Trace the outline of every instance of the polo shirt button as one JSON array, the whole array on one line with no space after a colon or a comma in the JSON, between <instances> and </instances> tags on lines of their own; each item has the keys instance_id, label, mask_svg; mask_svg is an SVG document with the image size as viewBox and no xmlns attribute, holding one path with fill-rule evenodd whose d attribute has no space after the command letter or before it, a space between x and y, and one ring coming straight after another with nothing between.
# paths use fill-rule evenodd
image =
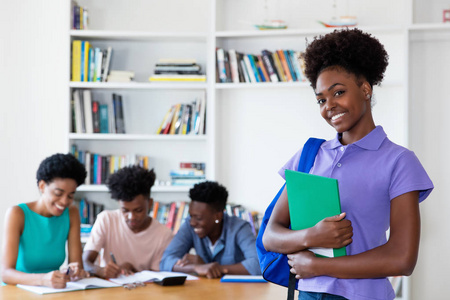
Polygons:
<instances>
[{"instance_id":1,"label":"polo shirt button","mask_svg":"<svg viewBox=\"0 0 450 300\"><path fill-rule=\"evenodd\" d=\"M344 147L340 147L340 151L343 152L344 151Z\"/></svg>"},{"instance_id":2,"label":"polo shirt button","mask_svg":"<svg viewBox=\"0 0 450 300\"><path fill-rule=\"evenodd\" d=\"M341 163L337 163L337 167L341 167Z\"/></svg>"}]
</instances>

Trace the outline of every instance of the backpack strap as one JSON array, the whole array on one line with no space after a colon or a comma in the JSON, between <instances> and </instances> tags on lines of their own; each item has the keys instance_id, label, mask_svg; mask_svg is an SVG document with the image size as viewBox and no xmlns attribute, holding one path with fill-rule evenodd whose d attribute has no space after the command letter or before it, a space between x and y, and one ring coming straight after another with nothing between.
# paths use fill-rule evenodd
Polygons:
<instances>
[{"instance_id":1,"label":"backpack strap","mask_svg":"<svg viewBox=\"0 0 450 300\"><path fill-rule=\"evenodd\" d=\"M309 173L309 172L313 165L317 154L320 147L325 140L321 139L314 138L310 137L307 141L303 147L298 166L297 170L300 172ZM289 274L288 289L287 300L293 300L297 281L294 274L290 273Z\"/></svg>"},{"instance_id":2,"label":"backpack strap","mask_svg":"<svg viewBox=\"0 0 450 300\"><path fill-rule=\"evenodd\" d=\"M325 140L323 139L319 139L310 137L307 141L304 146L301 154L298 166L297 171L306 173L310 173L309 172L313 165L317 154L320 147Z\"/></svg>"}]
</instances>

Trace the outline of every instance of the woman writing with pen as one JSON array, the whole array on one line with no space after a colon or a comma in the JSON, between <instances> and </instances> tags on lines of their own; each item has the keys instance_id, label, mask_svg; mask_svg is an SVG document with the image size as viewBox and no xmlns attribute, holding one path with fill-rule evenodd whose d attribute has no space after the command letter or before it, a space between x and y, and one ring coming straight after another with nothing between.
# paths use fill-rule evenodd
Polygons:
<instances>
[{"instance_id":1,"label":"woman writing with pen","mask_svg":"<svg viewBox=\"0 0 450 300\"><path fill-rule=\"evenodd\" d=\"M8 284L40 285L56 288L64 288L67 281L83 278L89 275L83 270L82 259L82 253L80 237L80 219L78 209L72 205L75 189L85 181L86 173L84 166L74 157L69 154L55 154L42 161L37 171L37 182L40 194L39 200L11 207L6 213L5 219L2 264L2 281ZM66 256L66 241L68 245L68 258L69 266L59 271L60 266L64 263Z\"/></svg>"}]
</instances>

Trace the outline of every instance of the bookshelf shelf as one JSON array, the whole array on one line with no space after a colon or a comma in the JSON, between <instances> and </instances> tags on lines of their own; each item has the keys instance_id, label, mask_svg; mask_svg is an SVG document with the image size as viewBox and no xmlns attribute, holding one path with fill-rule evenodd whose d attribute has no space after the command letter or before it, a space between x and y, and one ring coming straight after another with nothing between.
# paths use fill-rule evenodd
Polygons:
<instances>
[{"instance_id":1,"label":"bookshelf shelf","mask_svg":"<svg viewBox=\"0 0 450 300\"><path fill-rule=\"evenodd\" d=\"M160 90L205 90L208 86L204 83L194 83L196 82L188 83L172 83L168 82L164 83L137 82L122 83L110 82L76 82L72 81L69 83L69 87L74 88L104 89L114 89L118 90L121 89L144 90L153 90L151 89Z\"/></svg>"},{"instance_id":2,"label":"bookshelf shelf","mask_svg":"<svg viewBox=\"0 0 450 300\"><path fill-rule=\"evenodd\" d=\"M81 38L101 40L156 40L161 41L174 40L178 41L182 40L191 41L206 41L207 37L207 33L197 32L156 32L134 31L119 31L97 30L70 30L70 36L76 38Z\"/></svg>"},{"instance_id":3,"label":"bookshelf shelf","mask_svg":"<svg viewBox=\"0 0 450 300\"><path fill-rule=\"evenodd\" d=\"M208 136L204 135L199 136L197 135L172 135L142 134L84 134L70 133L68 137L72 140L99 140L97 141L106 140L111 140L122 141L126 140L139 141L206 141Z\"/></svg>"},{"instance_id":4,"label":"bookshelf shelf","mask_svg":"<svg viewBox=\"0 0 450 300\"><path fill-rule=\"evenodd\" d=\"M314 36L331 32L336 28L331 28L317 27L319 28L305 29L293 29L271 30L252 30L230 31L218 31L214 34L216 38L251 38L274 37L284 37L307 36ZM400 33L405 29L400 26L369 26L363 27L358 26L361 30L370 32L375 33Z\"/></svg>"},{"instance_id":5,"label":"bookshelf shelf","mask_svg":"<svg viewBox=\"0 0 450 300\"><path fill-rule=\"evenodd\" d=\"M189 186L153 186L151 190L152 193L187 193L191 187ZM76 189L79 192L100 192L104 193L109 191L106 185L82 185Z\"/></svg>"}]
</instances>

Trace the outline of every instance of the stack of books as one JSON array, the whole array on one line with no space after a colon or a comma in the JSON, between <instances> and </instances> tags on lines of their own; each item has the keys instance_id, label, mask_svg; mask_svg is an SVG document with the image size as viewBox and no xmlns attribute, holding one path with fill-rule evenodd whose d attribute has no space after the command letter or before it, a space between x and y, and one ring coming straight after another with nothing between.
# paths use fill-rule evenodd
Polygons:
<instances>
[{"instance_id":1,"label":"stack of books","mask_svg":"<svg viewBox=\"0 0 450 300\"><path fill-rule=\"evenodd\" d=\"M195 59L188 59L184 60L174 59L160 59L156 65L154 71L154 75L150 76L149 81L154 82L175 82L179 81L196 82L206 82L206 76L201 73L201 66L197 64Z\"/></svg>"},{"instance_id":2,"label":"stack of books","mask_svg":"<svg viewBox=\"0 0 450 300\"><path fill-rule=\"evenodd\" d=\"M180 166L178 170L171 170L170 174L171 180L171 184L177 186L192 186L196 184L206 180L205 171L205 163L189 162L180 162Z\"/></svg>"},{"instance_id":3,"label":"stack of books","mask_svg":"<svg viewBox=\"0 0 450 300\"><path fill-rule=\"evenodd\" d=\"M223 83L235 83L244 82L248 83L269 82L291 82L306 81L306 77L304 73L304 64L302 52L291 50L277 50L272 52L268 50L262 50L261 54L256 55L240 53L233 49L227 51L219 47L216 51L217 66L216 71L216 82Z\"/></svg>"},{"instance_id":4,"label":"stack of books","mask_svg":"<svg viewBox=\"0 0 450 300\"><path fill-rule=\"evenodd\" d=\"M107 77L107 82L131 82L134 78L135 74L136 73L132 71L118 70L111 70L108 76Z\"/></svg>"}]
</instances>

